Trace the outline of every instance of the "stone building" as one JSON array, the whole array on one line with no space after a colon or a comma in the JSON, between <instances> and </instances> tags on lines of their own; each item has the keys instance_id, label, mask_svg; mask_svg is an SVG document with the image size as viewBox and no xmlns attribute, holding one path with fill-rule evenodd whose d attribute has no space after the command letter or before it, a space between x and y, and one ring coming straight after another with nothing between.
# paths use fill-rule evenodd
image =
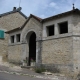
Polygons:
<instances>
[{"instance_id":1,"label":"stone building","mask_svg":"<svg viewBox=\"0 0 80 80\"><path fill-rule=\"evenodd\" d=\"M40 65L41 65L48 69L55 70L55 69L60 71L63 72L79 72L80 70L80 10L78 9L73 9L73 10L66 12L53 16L43 19L40 18L36 16L31 14L28 18L24 16L19 12L21 11L17 12L15 10L14 14L13 12L7 16L4 16L11 20L6 23L7 27L9 26L11 27L10 30L6 31L7 35L9 34L9 38L8 45L6 41L6 45L8 46L8 49L6 49L8 54L8 61L10 62L17 63L21 63L22 61L23 60L27 58L27 65L30 66L31 66L31 60L33 60L35 61L37 66ZM11 17L11 18L8 17L12 16ZM1 27L1 22L0 25ZM13 29L11 30L12 27ZM12 17L13 15L13 19ZM6 22L6 19L5 20Z\"/></svg>"},{"instance_id":2,"label":"stone building","mask_svg":"<svg viewBox=\"0 0 80 80\"><path fill-rule=\"evenodd\" d=\"M23 25L23 24L27 19L27 17L21 12L21 8L17 8L15 7L14 6L13 11L8 12L1 14L0 15L0 61L3 61L1 60L6 61L7 60L8 52L8 34L5 33L6 31L11 30L18 27Z\"/></svg>"}]
</instances>

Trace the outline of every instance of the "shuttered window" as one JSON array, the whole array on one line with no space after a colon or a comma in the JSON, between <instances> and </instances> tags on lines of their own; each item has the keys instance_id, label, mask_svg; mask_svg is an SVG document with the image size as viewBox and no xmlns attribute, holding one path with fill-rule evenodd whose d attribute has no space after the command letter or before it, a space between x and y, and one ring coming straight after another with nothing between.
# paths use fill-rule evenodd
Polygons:
<instances>
[{"instance_id":1,"label":"shuttered window","mask_svg":"<svg viewBox=\"0 0 80 80\"><path fill-rule=\"evenodd\" d=\"M4 37L4 31L2 30L0 30L0 38L3 39Z\"/></svg>"}]
</instances>

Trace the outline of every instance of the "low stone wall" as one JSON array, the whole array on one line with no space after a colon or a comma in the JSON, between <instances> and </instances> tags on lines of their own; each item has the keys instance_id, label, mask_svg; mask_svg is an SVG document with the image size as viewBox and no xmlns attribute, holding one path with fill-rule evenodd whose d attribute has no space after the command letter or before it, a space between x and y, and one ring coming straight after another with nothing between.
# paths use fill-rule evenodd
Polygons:
<instances>
[{"instance_id":1,"label":"low stone wall","mask_svg":"<svg viewBox=\"0 0 80 80\"><path fill-rule=\"evenodd\" d=\"M21 49L21 44L17 45L10 45L8 48L8 61L14 63L21 63L21 53L22 47Z\"/></svg>"}]
</instances>

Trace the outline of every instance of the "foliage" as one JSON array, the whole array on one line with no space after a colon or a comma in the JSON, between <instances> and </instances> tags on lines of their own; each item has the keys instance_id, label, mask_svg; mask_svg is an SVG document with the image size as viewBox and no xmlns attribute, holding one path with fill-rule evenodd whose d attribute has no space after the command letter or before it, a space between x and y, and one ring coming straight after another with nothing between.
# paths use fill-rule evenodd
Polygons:
<instances>
[{"instance_id":1,"label":"foliage","mask_svg":"<svg viewBox=\"0 0 80 80\"><path fill-rule=\"evenodd\" d=\"M46 69L42 67L40 68L36 67L38 68L35 68L35 72L37 73L41 73L46 71Z\"/></svg>"},{"instance_id":2,"label":"foliage","mask_svg":"<svg viewBox=\"0 0 80 80\"><path fill-rule=\"evenodd\" d=\"M35 60L31 58L31 62L35 62Z\"/></svg>"}]
</instances>

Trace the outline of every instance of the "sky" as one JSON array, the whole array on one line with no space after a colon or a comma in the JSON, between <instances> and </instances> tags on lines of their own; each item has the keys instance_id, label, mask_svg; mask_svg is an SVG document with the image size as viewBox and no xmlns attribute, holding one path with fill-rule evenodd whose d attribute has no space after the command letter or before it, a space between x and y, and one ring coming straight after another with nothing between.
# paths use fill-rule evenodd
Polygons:
<instances>
[{"instance_id":1,"label":"sky","mask_svg":"<svg viewBox=\"0 0 80 80\"><path fill-rule=\"evenodd\" d=\"M73 5L72 5L74 2L75 6L74 4L75 8L76 8L80 9L80 0L0 0L0 14L8 12L13 10L13 7L15 7L19 8L19 4L20 2L20 7L22 7L22 10L21 10L26 16L30 16L28 15L33 14L39 17L44 18L45 18L58 14L68 11L72 10Z\"/></svg>"}]
</instances>

